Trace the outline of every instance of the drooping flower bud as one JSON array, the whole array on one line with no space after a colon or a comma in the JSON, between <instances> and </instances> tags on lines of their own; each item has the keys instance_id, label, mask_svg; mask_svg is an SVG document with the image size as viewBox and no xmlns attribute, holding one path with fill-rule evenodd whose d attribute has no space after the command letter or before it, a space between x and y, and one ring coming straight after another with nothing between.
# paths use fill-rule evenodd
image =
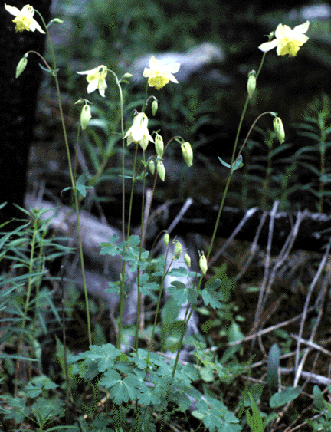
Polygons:
<instances>
[{"instance_id":1,"label":"drooping flower bud","mask_svg":"<svg viewBox=\"0 0 331 432\"><path fill-rule=\"evenodd\" d=\"M285 138L285 134L282 121L279 117L275 117L274 120L273 125L274 123L274 130L281 144L283 143Z\"/></svg>"},{"instance_id":2,"label":"drooping flower bud","mask_svg":"<svg viewBox=\"0 0 331 432\"><path fill-rule=\"evenodd\" d=\"M149 169L152 175L154 175L155 171L155 161L151 159L148 164Z\"/></svg>"},{"instance_id":3,"label":"drooping flower bud","mask_svg":"<svg viewBox=\"0 0 331 432\"><path fill-rule=\"evenodd\" d=\"M249 98L251 98L256 88L256 74L255 70L253 70L248 74L247 87L247 91Z\"/></svg>"},{"instance_id":4,"label":"drooping flower bud","mask_svg":"<svg viewBox=\"0 0 331 432\"><path fill-rule=\"evenodd\" d=\"M127 72L128 73L125 73L122 77L120 81L121 83L125 83L128 84L129 82L129 80L133 75Z\"/></svg>"},{"instance_id":5,"label":"drooping flower bud","mask_svg":"<svg viewBox=\"0 0 331 432\"><path fill-rule=\"evenodd\" d=\"M158 109L158 100L156 99L154 99L152 103L152 114L154 117Z\"/></svg>"},{"instance_id":6,"label":"drooping flower bud","mask_svg":"<svg viewBox=\"0 0 331 432\"><path fill-rule=\"evenodd\" d=\"M162 136L157 133L156 132L155 142L156 152L159 157L163 157L164 145Z\"/></svg>"},{"instance_id":7,"label":"drooping flower bud","mask_svg":"<svg viewBox=\"0 0 331 432\"><path fill-rule=\"evenodd\" d=\"M161 159L158 159L157 164L157 171L159 176L162 181L165 181L165 168Z\"/></svg>"},{"instance_id":8,"label":"drooping flower bud","mask_svg":"<svg viewBox=\"0 0 331 432\"><path fill-rule=\"evenodd\" d=\"M204 274L207 272L208 268L207 260L204 254L204 252L203 251L200 255L199 264L199 266L203 275Z\"/></svg>"},{"instance_id":9,"label":"drooping flower bud","mask_svg":"<svg viewBox=\"0 0 331 432\"><path fill-rule=\"evenodd\" d=\"M167 232L164 236L164 239L163 239L165 247L167 247L169 243L169 235Z\"/></svg>"},{"instance_id":10,"label":"drooping flower bud","mask_svg":"<svg viewBox=\"0 0 331 432\"><path fill-rule=\"evenodd\" d=\"M185 262L185 265L186 263L187 267L191 267L191 260L190 256L186 253L185 254L184 258Z\"/></svg>"},{"instance_id":11,"label":"drooping flower bud","mask_svg":"<svg viewBox=\"0 0 331 432\"><path fill-rule=\"evenodd\" d=\"M87 126L90 119L91 119L90 106L91 105L85 104L82 109L80 116L80 122L82 130L86 129Z\"/></svg>"},{"instance_id":12,"label":"drooping flower bud","mask_svg":"<svg viewBox=\"0 0 331 432\"><path fill-rule=\"evenodd\" d=\"M193 160L193 154L191 145L187 142L185 142L181 144L183 157L185 161L185 162L188 166L188 167L192 166Z\"/></svg>"},{"instance_id":13,"label":"drooping flower bud","mask_svg":"<svg viewBox=\"0 0 331 432\"><path fill-rule=\"evenodd\" d=\"M58 18L55 18L51 20L50 23L53 23L62 24L64 21ZM49 28L49 25L48 26Z\"/></svg>"},{"instance_id":14,"label":"drooping flower bud","mask_svg":"<svg viewBox=\"0 0 331 432\"><path fill-rule=\"evenodd\" d=\"M18 78L25 69L28 62L28 56L26 53L21 59L18 64L16 69L15 78Z\"/></svg>"},{"instance_id":15,"label":"drooping flower bud","mask_svg":"<svg viewBox=\"0 0 331 432\"><path fill-rule=\"evenodd\" d=\"M182 246L180 242L178 241L176 241L175 246L175 259L178 259L182 252Z\"/></svg>"}]
</instances>

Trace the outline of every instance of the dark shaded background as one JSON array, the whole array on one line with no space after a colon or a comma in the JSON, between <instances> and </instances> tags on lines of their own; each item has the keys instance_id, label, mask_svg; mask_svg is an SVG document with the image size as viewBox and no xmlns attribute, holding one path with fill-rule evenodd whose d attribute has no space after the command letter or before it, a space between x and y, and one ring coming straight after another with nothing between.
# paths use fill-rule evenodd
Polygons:
<instances>
[{"instance_id":1,"label":"dark shaded background","mask_svg":"<svg viewBox=\"0 0 331 432\"><path fill-rule=\"evenodd\" d=\"M0 167L0 203L9 202L0 212L0 224L12 218L22 218L22 213L12 204L14 203L24 208L24 198L26 187L28 157L30 145L33 139L33 135L38 92L43 74L39 66L40 60L36 55L30 54L28 58L28 64L25 70L19 78L15 79L16 68L19 61L28 50L34 50L43 55L46 35L37 31L33 32L27 31L15 33L15 25L12 21L15 17L6 11L3 3L0 8L0 47L1 52L0 71L1 94L0 101L0 138L1 144ZM50 0L35 0L31 3L34 8L39 10L47 24L50 18ZM13 0L7 3L20 9L28 3L18 0ZM17 225L12 223L6 226L10 231ZM36 12L34 18L43 26L39 17Z\"/></svg>"}]
</instances>

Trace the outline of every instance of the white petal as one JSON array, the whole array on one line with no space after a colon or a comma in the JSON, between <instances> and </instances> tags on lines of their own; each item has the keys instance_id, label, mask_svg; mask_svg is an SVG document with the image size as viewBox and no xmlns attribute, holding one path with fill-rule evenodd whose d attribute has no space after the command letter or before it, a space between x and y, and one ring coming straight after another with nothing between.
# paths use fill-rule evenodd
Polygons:
<instances>
[{"instance_id":1,"label":"white petal","mask_svg":"<svg viewBox=\"0 0 331 432\"><path fill-rule=\"evenodd\" d=\"M178 72L180 67L180 63L175 63L165 66L165 69L170 72L173 73L174 73Z\"/></svg>"},{"instance_id":2,"label":"white petal","mask_svg":"<svg viewBox=\"0 0 331 432\"><path fill-rule=\"evenodd\" d=\"M295 27L294 27L293 31L301 33L306 33L307 29L308 30L310 23L311 22L307 20L306 22L302 24Z\"/></svg>"},{"instance_id":3,"label":"white petal","mask_svg":"<svg viewBox=\"0 0 331 432\"><path fill-rule=\"evenodd\" d=\"M145 130L144 128L136 127L132 130L132 137L135 142L139 142L142 139L145 132Z\"/></svg>"},{"instance_id":4,"label":"white petal","mask_svg":"<svg viewBox=\"0 0 331 432\"><path fill-rule=\"evenodd\" d=\"M272 49L276 47L278 42L277 39L274 39L273 41L261 44L258 48L262 51L265 52L267 52Z\"/></svg>"},{"instance_id":5,"label":"white petal","mask_svg":"<svg viewBox=\"0 0 331 432\"><path fill-rule=\"evenodd\" d=\"M178 83L177 79L169 72L167 72L163 74L166 78L173 82Z\"/></svg>"},{"instance_id":6,"label":"white petal","mask_svg":"<svg viewBox=\"0 0 331 432\"><path fill-rule=\"evenodd\" d=\"M93 69L81 72L76 72L79 74L85 74L90 75L94 74L97 70L99 68L95 68Z\"/></svg>"},{"instance_id":7,"label":"white petal","mask_svg":"<svg viewBox=\"0 0 331 432\"><path fill-rule=\"evenodd\" d=\"M94 91L98 88L98 81L99 80L96 79L92 80L89 84L87 88L87 93L90 93Z\"/></svg>"},{"instance_id":8,"label":"white petal","mask_svg":"<svg viewBox=\"0 0 331 432\"><path fill-rule=\"evenodd\" d=\"M98 88L99 88L99 92L101 96L105 97L105 91L107 87L106 81L104 79L101 83L100 81Z\"/></svg>"},{"instance_id":9,"label":"white petal","mask_svg":"<svg viewBox=\"0 0 331 432\"><path fill-rule=\"evenodd\" d=\"M20 14L20 10L17 8L13 6L9 6L5 4L5 9L11 14L15 16L19 15Z\"/></svg>"},{"instance_id":10,"label":"white petal","mask_svg":"<svg viewBox=\"0 0 331 432\"><path fill-rule=\"evenodd\" d=\"M290 27L286 25L280 24L277 27L276 32L275 30L275 35L277 39L280 39L285 37L292 33L292 31Z\"/></svg>"},{"instance_id":11,"label":"white petal","mask_svg":"<svg viewBox=\"0 0 331 432\"><path fill-rule=\"evenodd\" d=\"M155 57L156 56L152 56L150 60L149 59L149 63L150 69L156 69L157 65L157 61Z\"/></svg>"},{"instance_id":12,"label":"white petal","mask_svg":"<svg viewBox=\"0 0 331 432\"><path fill-rule=\"evenodd\" d=\"M147 68L145 68L143 72L143 76L146 77L150 77L152 73L152 70Z\"/></svg>"},{"instance_id":13,"label":"white petal","mask_svg":"<svg viewBox=\"0 0 331 432\"><path fill-rule=\"evenodd\" d=\"M42 29L40 25L39 25L37 21L33 20L33 21L30 26L30 30L33 31L36 29L40 32L43 33L45 33Z\"/></svg>"}]
</instances>

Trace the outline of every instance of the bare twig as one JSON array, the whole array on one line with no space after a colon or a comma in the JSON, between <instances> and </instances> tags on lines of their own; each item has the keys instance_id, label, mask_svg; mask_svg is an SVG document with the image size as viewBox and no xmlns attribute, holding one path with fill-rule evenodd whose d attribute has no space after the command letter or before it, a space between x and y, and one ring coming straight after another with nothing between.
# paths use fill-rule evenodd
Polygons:
<instances>
[{"instance_id":1,"label":"bare twig","mask_svg":"<svg viewBox=\"0 0 331 432\"><path fill-rule=\"evenodd\" d=\"M304 339L300 339L300 343L305 344L320 351L325 354L329 356L331 356L331 352L327 350L319 345L309 340ZM299 338L297 335L291 334L291 337L297 340L299 340Z\"/></svg>"},{"instance_id":2,"label":"bare twig","mask_svg":"<svg viewBox=\"0 0 331 432\"><path fill-rule=\"evenodd\" d=\"M297 386L303 366L310 349L306 349L303 357L299 364L300 354L300 342L302 338L304 323L306 319L308 306L310 301L313 290L320 276L322 271L325 266L328 256L329 256L330 244L326 247L326 251L321 262L312 282L309 288L309 291L307 295L300 324L300 327L296 351L295 365L296 373L293 385L294 389ZM322 315L322 309L320 306L318 317L315 323L310 339L312 341L318 325ZM325 292L331 273L331 266L325 279L324 277L324 286L322 292Z\"/></svg>"}]
</instances>

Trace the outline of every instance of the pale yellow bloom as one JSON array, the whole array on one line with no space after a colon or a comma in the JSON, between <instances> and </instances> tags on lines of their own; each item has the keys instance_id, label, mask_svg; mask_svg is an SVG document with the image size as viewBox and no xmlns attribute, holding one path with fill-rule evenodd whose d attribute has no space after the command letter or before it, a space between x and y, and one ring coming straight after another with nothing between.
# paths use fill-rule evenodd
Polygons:
<instances>
[{"instance_id":1,"label":"pale yellow bloom","mask_svg":"<svg viewBox=\"0 0 331 432\"><path fill-rule=\"evenodd\" d=\"M87 93L90 93L98 89L101 96L105 97L105 91L107 87L106 80L107 71L107 67L102 65L95 68L87 71L81 72L76 72L79 74L86 74L87 76L88 85L87 89Z\"/></svg>"},{"instance_id":2,"label":"pale yellow bloom","mask_svg":"<svg viewBox=\"0 0 331 432\"><path fill-rule=\"evenodd\" d=\"M298 51L303 44L310 38L305 35L309 27L310 23L308 20L305 23L295 27L294 26L293 31L289 26L285 25L279 24L275 32L276 39L266 43L261 44L259 47L260 51L266 52L276 47L277 47L277 55L282 56L288 54L291 56L296 56Z\"/></svg>"},{"instance_id":3,"label":"pale yellow bloom","mask_svg":"<svg viewBox=\"0 0 331 432\"><path fill-rule=\"evenodd\" d=\"M40 33L45 33L40 26L37 21L33 19L34 13L34 9L31 5L26 5L20 10L14 6L9 6L5 4L5 8L8 12L16 17L13 21L16 25L15 30L17 32L21 32L25 30L31 31L33 32L37 29Z\"/></svg>"},{"instance_id":4,"label":"pale yellow bloom","mask_svg":"<svg viewBox=\"0 0 331 432\"><path fill-rule=\"evenodd\" d=\"M152 137L150 136L149 131L147 127L148 123L148 119L145 113L138 113L133 120L133 124L130 129L126 132L125 138L127 138L127 145L131 144L132 142L139 143L141 147L145 150L149 142L154 142Z\"/></svg>"},{"instance_id":5,"label":"pale yellow bloom","mask_svg":"<svg viewBox=\"0 0 331 432\"><path fill-rule=\"evenodd\" d=\"M169 80L173 82L178 83L177 79L171 74L178 72L180 67L180 63L174 63L169 65L165 65L159 60L152 56L149 62L150 69L145 68L143 72L143 76L149 78L148 80L149 86L155 87L158 90L165 86L165 85L169 83Z\"/></svg>"}]
</instances>

